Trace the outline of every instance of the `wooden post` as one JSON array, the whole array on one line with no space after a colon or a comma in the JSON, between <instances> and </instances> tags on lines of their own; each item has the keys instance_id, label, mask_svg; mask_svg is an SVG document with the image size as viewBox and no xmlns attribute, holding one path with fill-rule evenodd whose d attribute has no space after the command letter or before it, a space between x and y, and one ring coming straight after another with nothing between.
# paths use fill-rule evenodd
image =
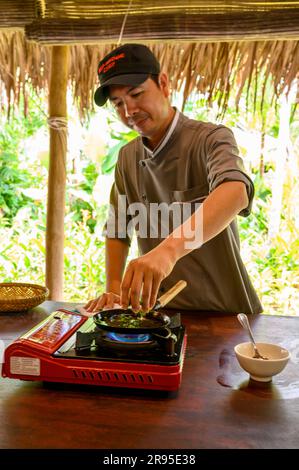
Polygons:
<instances>
[{"instance_id":1,"label":"wooden post","mask_svg":"<svg viewBox=\"0 0 299 470\"><path fill-rule=\"evenodd\" d=\"M54 300L63 300L64 248L64 226L65 204L66 170L66 160L67 128L66 122L67 114L67 92L68 70L68 46L53 46L52 53L51 74L49 96L49 116L50 138L50 151L48 185L47 219L46 240L46 285L50 291L49 299Z\"/></svg>"}]
</instances>

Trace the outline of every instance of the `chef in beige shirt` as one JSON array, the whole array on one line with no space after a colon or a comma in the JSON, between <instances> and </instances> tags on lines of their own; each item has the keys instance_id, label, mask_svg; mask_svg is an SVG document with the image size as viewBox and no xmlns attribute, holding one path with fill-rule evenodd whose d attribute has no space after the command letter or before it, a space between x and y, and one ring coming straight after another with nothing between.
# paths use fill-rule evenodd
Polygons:
<instances>
[{"instance_id":1,"label":"chef in beige shirt","mask_svg":"<svg viewBox=\"0 0 299 470\"><path fill-rule=\"evenodd\" d=\"M100 85L95 94L96 105L103 106L108 99L114 107L119 118L126 126L137 131L140 135L121 149L115 170L115 181L110 195L111 211L105 228L106 238L106 292L88 302L85 308L90 314L118 302L126 309L130 304L136 311L140 309L147 311L154 306L157 296L182 279L187 281L187 287L168 304L169 308L205 311L261 313L262 306L254 289L240 255L240 248L236 217L250 215L254 191L253 183L246 173L232 132L225 126L191 120L170 105L168 77L153 54L146 46L139 44L126 44L114 50L101 60L98 70ZM126 264L133 228L136 233L140 256Z\"/></svg>"}]
</instances>

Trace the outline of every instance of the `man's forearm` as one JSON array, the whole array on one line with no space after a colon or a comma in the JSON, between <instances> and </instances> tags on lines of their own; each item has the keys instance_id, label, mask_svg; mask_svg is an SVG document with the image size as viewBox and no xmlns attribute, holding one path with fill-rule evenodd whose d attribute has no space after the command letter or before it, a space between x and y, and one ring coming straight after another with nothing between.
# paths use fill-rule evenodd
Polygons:
<instances>
[{"instance_id":1,"label":"man's forearm","mask_svg":"<svg viewBox=\"0 0 299 470\"><path fill-rule=\"evenodd\" d=\"M106 238L106 249L105 253L106 261L106 292L113 292L120 295L120 286L129 250L129 246L124 242L118 239Z\"/></svg>"},{"instance_id":2,"label":"man's forearm","mask_svg":"<svg viewBox=\"0 0 299 470\"><path fill-rule=\"evenodd\" d=\"M179 227L158 246L165 249L173 260L174 263L194 249L213 238L221 232L228 226L241 210L248 206L248 198L245 185L241 182L227 182L217 187L207 198L199 209L183 224ZM191 232L194 236L194 240L189 238ZM189 235L185 236L188 231Z\"/></svg>"}]
</instances>

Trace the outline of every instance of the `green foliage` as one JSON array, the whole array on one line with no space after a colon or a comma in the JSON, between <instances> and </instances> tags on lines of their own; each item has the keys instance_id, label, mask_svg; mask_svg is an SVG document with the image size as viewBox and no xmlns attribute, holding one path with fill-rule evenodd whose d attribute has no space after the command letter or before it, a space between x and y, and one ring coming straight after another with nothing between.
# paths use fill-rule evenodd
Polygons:
<instances>
[{"instance_id":1,"label":"green foliage","mask_svg":"<svg viewBox=\"0 0 299 470\"><path fill-rule=\"evenodd\" d=\"M105 288L104 263L104 243L103 239L99 239L96 234L91 234L85 220L80 224L75 224L67 217L69 221L67 225L65 247L65 297L74 301L83 302L96 296L97 292L103 291Z\"/></svg>"},{"instance_id":2,"label":"green foliage","mask_svg":"<svg viewBox=\"0 0 299 470\"><path fill-rule=\"evenodd\" d=\"M96 204L92 196L93 189L97 178L99 174L96 164L93 162L88 161L82 170L82 181L78 184L69 184L67 188L67 202L71 216L72 222L81 225L84 220L90 233L94 233L97 222L95 216L96 208Z\"/></svg>"},{"instance_id":3,"label":"green foliage","mask_svg":"<svg viewBox=\"0 0 299 470\"><path fill-rule=\"evenodd\" d=\"M239 229L243 258L254 285L262 301L265 313L273 314L298 315L299 303L299 231L296 227L292 217L287 210L288 201L293 189L293 184L290 188L287 182L284 188L284 213L281 218L281 225L280 232L273 239L269 240L268 225L271 212L271 200L272 196L267 179L256 176L254 181L256 194L251 215L247 218L238 218Z\"/></svg>"},{"instance_id":4,"label":"green foliage","mask_svg":"<svg viewBox=\"0 0 299 470\"><path fill-rule=\"evenodd\" d=\"M2 282L10 282L14 281L25 282L33 282L44 284L45 235L44 216L41 209L38 209L38 218L41 224L36 224L32 221L30 207L24 207L19 210L17 217L13 220L13 226L9 227L5 223L5 219L0 219L0 274Z\"/></svg>"},{"instance_id":5,"label":"green foliage","mask_svg":"<svg viewBox=\"0 0 299 470\"><path fill-rule=\"evenodd\" d=\"M18 167L19 142L13 137L16 133L16 127L6 123L3 130L0 135L0 205L3 215L11 222L17 212L28 200L22 193L22 188L30 186L30 174L25 169L21 172Z\"/></svg>"},{"instance_id":6,"label":"green foliage","mask_svg":"<svg viewBox=\"0 0 299 470\"><path fill-rule=\"evenodd\" d=\"M19 209L28 205L34 207L34 203L31 198L24 194L24 190L30 188L36 184L36 178L33 173L29 171L25 162L21 163L21 157L24 157L24 143L25 139L31 136L40 128L45 124L45 117L36 107L38 98L34 97L30 108L30 112L26 119L18 113L14 114L8 122L2 115L0 122L1 126L0 141L0 210L2 215L6 220L8 224L11 224Z\"/></svg>"},{"instance_id":7,"label":"green foliage","mask_svg":"<svg viewBox=\"0 0 299 470\"><path fill-rule=\"evenodd\" d=\"M102 162L101 170L103 174L109 174L113 172L118 156L120 149L126 144L138 136L137 131L132 130L124 133L113 133L111 137L115 141L117 141L117 143L111 147L109 149L107 153Z\"/></svg>"},{"instance_id":8,"label":"green foliage","mask_svg":"<svg viewBox=\"0 0 299 470\"><path fill-rule=\"evenodd\" d=\"M84 178L85 176L85 181L81 183L80 188L85 191L89 194L92 194L93 189L97 179L99 172L95 163L89 161L82 171Z\"/></svg>"}]
</instances>

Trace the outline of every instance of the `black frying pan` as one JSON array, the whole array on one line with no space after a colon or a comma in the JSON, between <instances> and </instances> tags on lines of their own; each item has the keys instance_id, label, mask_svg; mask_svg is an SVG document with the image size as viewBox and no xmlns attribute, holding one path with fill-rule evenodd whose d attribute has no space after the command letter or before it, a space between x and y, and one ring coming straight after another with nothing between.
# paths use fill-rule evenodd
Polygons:
<instances>
[{"instance_id":1,"label":"black frying pan","mask_svg":"<svg viewBox=\"0 0 299 470\"><path fill-rule=\"evenodd\" d=\"M104 310L94 315L93 319L96 325L100 328L108 331L112 331L125 334L136 334L156 332L167 327L170 323L170 318L166 315L156 310L163 307L179 293L188 284L184 281L180 281L158 299L153 309L147 313L134 313L132 309L114 309Z\"/></svg>"}]
</instances>

